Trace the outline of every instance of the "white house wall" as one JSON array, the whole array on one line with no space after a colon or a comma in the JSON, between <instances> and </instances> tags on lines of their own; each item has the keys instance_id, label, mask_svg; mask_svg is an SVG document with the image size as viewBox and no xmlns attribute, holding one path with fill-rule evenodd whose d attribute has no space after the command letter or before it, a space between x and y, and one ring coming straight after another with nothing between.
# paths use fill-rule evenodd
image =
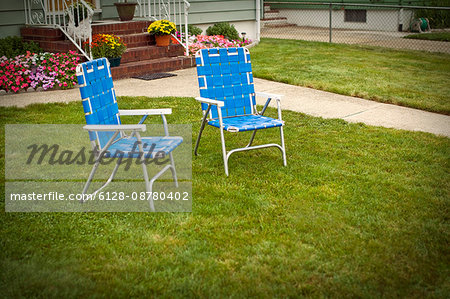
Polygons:
<instances>
[{"instance_id":1,"label":"white house wall","mask_svg":"<svg viewBox=\"0 0 450 299\"><path fill-rule=\"evenodd\" d=\"M346 29L371 30L384 31L398 31L399 20L402 22L404 30L408 29L410 23L413 18L413 12L410 10L405 10L400 14L399 10L367 10L367 18L365 23L355 22L344 22L344 10L332 10L332 22L333 28ZM288 9L279 9L279 17L286 17L288 23L295 24L299 26L329 28L329 11L325 10L303 9L304 10Z\"/></svg>"}]
</instances>

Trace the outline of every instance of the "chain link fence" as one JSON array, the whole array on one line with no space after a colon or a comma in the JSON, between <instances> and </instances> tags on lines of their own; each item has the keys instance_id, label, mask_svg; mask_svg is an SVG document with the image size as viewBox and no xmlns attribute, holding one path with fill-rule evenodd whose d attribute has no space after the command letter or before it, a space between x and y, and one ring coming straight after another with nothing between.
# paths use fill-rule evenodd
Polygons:
<instances>
[{"instance_id":1,"label":"chain link fence","mask_svg":"<svg viewBox=\"0 0 450 299\"><path fill-rule=\"evenodd\" d=\"M311 41L378 46L401 49L406 49L435 52L450 53L450 6L442 7L411 6L401 5L370 4L381 2L377 0L369 3L337 3L293 1L264 1L264 13L261 23L261 37L304 40Z\"/></svg>"}]
</instances>

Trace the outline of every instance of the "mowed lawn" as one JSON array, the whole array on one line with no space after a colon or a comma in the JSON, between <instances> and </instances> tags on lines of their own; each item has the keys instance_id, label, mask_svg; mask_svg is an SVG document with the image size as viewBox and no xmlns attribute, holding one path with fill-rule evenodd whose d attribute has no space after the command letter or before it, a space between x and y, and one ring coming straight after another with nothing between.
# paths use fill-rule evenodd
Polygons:
<instances>
[{"instance_id":1,"label":"mowed lawn","mask_svg":"<svg viewBox=\"0 0 450 299\"><path fill-rule=\"evenodd\" d=\"M284 111L288 166L283 168L279 151L274 149L237 153L230 158L230 178L224 175L218 130L206 127L198 157L193 157L193 213L0 213L0 237L1 297L173 297L339 297L446 297L450 294L449 251L450 139L425 133L401 131L312 117L289 111ZM34 105L25 109L13 108L0 108L1 123L84 123L81 103ZM199 129L201 113L199 105L191 98L169 98L121 97L118 105L123 109L172 107L174 113L168 117L169 123L193 124L193 138ZM257 143L277 141L279 135L276 129L257 133ZM246 145L248 134L227 134L228 146ZM4 126L2 126L1 185L1 207L4 212ZM267 115L276 116L276 111L269 108Z\"/></svg>"},{"instance_id":2,"label":"mowed lawn","mask_svg":"<svg viewBox=\"0 0 450 299\"><path fill-rule=\"evenodd\" d=\"M380 102L400 105L450 115L450 54L395 50L379 47L333 44L291 40L270 39L264 38L259 45L251 49L253 72L256 77L295 85L304 86L340 94L359 97Z\"/></svg>"}]
</instances>

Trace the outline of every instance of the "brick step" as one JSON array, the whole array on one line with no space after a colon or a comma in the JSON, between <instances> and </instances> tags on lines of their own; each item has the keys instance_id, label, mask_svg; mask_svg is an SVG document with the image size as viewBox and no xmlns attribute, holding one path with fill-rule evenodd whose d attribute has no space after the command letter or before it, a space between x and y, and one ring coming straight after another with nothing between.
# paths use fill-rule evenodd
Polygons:
<instances>
[{"instance_id":1,"label":"brick step","mask_svg":"<svg viewBox=\"0 0 450 299\"><path fill-rule=\"evenodd\" d=\"M125 35L130 34L143 33L147 31L147 27L153 22L151 21L130 21L128 22L118 22L104 23L106 22L96 23L94 22L92 25L92 30L93 34L103 33L104 34L108 34L113 33L117 35Z\"/></svg>"},{"instance_id":2,"label":"brick step","mask_svg":"<svg viewBox=\"0 0 450 299\"><path fill-rule=\"evenodd\" d=\"M136 62L144 60L157 59L167 57L175 57L183 55L184 49L181 45L171 45L168 47L146 46L142 47L130 48L122 55L122 62L126 63L129 62Z\"/></svg>"},{"instance_id":3,"label":"brick step","mask_svg":"<svg viewBox=\"0 0 450 299\"><path fill-rule=\"evenodd\" d=\"M41 40L52 41L64 40L65 36L61 30L52 28L38 27L23 27L20 29L21 35L22 37L27 40L32 41L37 41Z\"/></svg>"},{"instance_id":4,"label":"brick step","mask_svg":"<svg viewBox=\"0 0 450 299\"><path fill-rule=\"evenodd\" d=\"M121 39L127 44L127 48L132 48L146 46L155 44L155 38L154 36L147 33L137 33L133 34L125 35L120 35Z\"/></svg>"},{"instance_id":5,"label":"brick step","mask_svg":"<svg viewBox=\"0 0 450 299\"><path fill-rule=\"evenodd\" d=\"M55 53L60 52L77 51L78 53L78 50L74 44L72 42L63 40L57 41L37 40L33 41L37 42L42 49L47 52L51 52ZM29 39L23 38L26 41L30 41Z\"/></svg>"},{"instance_id":6,"label":"brick step","mask_svg":"<svg viewBox=\"0 0 450 299\"><path fill-rule=\"evenodd\" d=\"M119 79L132 77L147 74L155 73L172 71L190 67L195 66L195 59L192 57L183 57L168 57L156 59L135 62L123 63L119 66L111 69L112 73L113 79Z\"/></svg>"}]
</instances>

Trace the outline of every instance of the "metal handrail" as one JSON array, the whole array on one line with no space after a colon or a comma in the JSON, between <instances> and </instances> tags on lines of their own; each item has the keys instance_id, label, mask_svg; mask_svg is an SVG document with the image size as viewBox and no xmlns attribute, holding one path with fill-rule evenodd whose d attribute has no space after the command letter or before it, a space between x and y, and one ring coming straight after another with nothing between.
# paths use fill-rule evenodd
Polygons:
<instances>
[{"instance_id":1,"label":"metal handrail","mask_svg":"<svg viewBox=\"0 0 450 299\"><path fill-rule=\"evenodd\" d=\"M27 25L44 25L53 27L61 30L65 35L87 59L92 60L90 53L85 51L84 44L87 40L90 44L92 40L92 28L91 24L94 13L93 9L83 0L67 0L63 1L59 0L24 0L25 14L25 20ZM75 16L75 11L77 12Z\"/></svg>"},{"instance_id":2,"label":"metal handrail","mask_svg":"<svg viewBox=\"0 0 450 299\"><path fill-rule=\"evenodd\" d=\"M137 0L138 6L138 15L139 17L151 20L157 20L166 19L176 24L179 28L180 38L172 34L172 35L185 49L185 53L187 57L189 54L189 48L188 25L188 16L190 4L187 0Z\"/></svg>"}]
</instances>

